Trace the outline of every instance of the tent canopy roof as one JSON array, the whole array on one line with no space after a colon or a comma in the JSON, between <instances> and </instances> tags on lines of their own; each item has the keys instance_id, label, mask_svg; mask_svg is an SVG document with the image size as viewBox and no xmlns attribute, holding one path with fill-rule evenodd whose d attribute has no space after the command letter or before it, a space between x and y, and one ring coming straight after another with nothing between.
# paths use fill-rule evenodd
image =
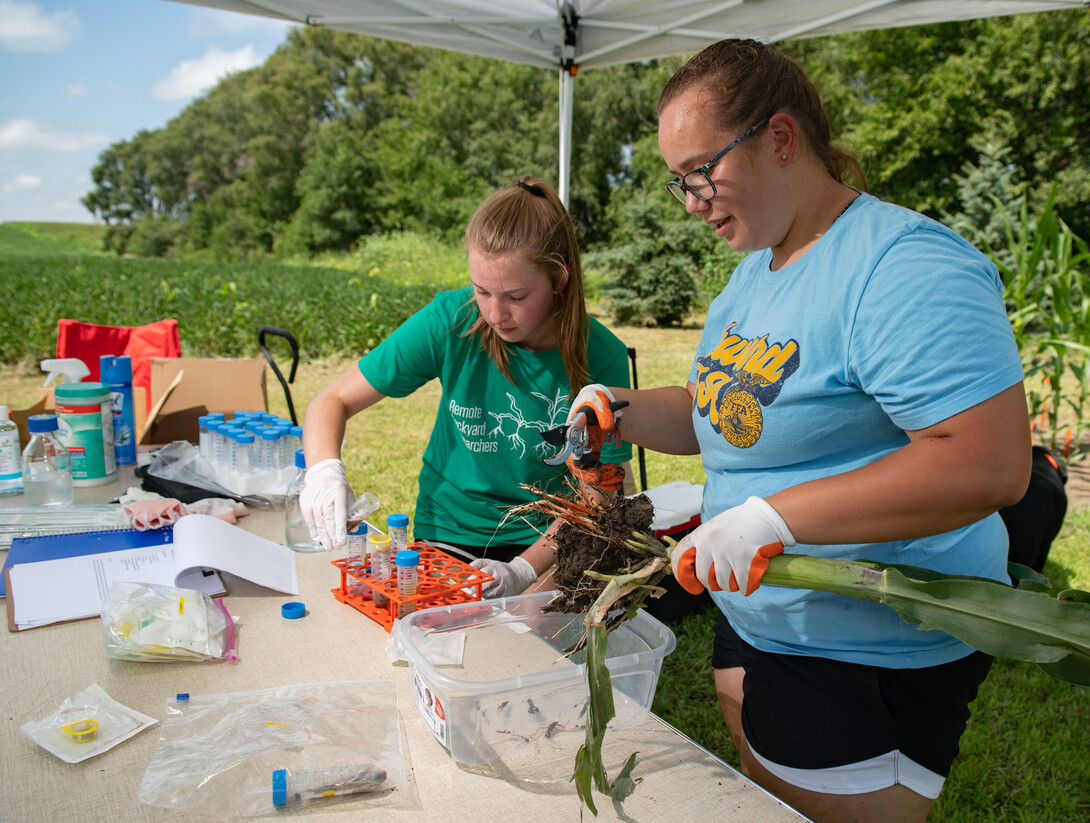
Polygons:
<instances>
[{"instance_id":1,"label":"tent canopy roof","mask_svg":"<svg viewBox=\"0 0 1090 823\"><path fill-rule=\"evenodd\" d=\"M725 37L744 36L774 42L789 39L1086 6L1086 0L562 0L302 0L179 0L188 3L338 29L370 36L555 69L571 64L584 69L694 52Z\"/></svg>"}]
</instances>

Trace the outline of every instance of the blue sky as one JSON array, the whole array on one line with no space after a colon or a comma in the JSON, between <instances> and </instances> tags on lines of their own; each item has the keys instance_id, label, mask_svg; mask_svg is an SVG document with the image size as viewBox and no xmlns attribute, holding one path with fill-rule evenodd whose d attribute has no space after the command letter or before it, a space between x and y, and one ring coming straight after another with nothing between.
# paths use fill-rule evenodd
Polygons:
<instances>
[{"instance_id":1,"label":"blue sky","mask_svg":"<svg viewBox=\"0 0 1090 823\"><path fill-rule=\"evenodd\" d=\"M261 64L284 41L288 24L263 18L203 8L169 0L0 0L0 221L95 222L79 201L92 187L90 172L101 152L115 142L132 138L141 130L161 128L225 74Z\"/></svg>"}]
</instances>

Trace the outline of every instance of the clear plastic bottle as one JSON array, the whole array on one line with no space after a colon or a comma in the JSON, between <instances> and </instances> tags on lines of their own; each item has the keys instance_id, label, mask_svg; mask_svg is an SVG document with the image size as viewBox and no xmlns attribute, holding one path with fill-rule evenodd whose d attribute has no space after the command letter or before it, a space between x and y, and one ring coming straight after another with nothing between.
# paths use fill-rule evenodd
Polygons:
<instances>
[{"instance_id":1,"label":"clear plastic bottle","mask_svg":"<svg viewBox=\"0 0 1090 823\"><path fill-rule=\"evenodd\" d=\"M414 550L403 550L396 553L395 560L397 575L397 588L399 597L414 597L418 594L420 553ZM416 601L407 601L399 603L397 618L403 617L416 611Z\"/></svg>"},{"instance_id":2,"label":"clear plastic bottle","mask_svg":"<svg viewBox=\"0 0 1090 823\"><path fill-rule=\"evenodd\" d=\"M27 420L30 439L22 454L22 476L27 506L59 506L72 505L74 498L73 479L69 452L56 435L59 425L55 414L32 415Z\"/></svg>"},{"instance_id":3,"label":"clear plastic bottle","mask_svg":"<svg viewBox=\"0 0 1090 823\"><path fill-rule=\"evenodd\" d=\"M288 547L297 552L317 552L323 550L322 544L312 538L302 515L299 498L305 486L305 478L306 470L304 453L301 449L296 452L295 458L296 474L288 486L286 493L285 516L285 536Z\"/></svg>"},{"instance_id":4,"label":"clear plastic bottle","mask_svg":"<svg viewBox=\"0 0 1090 823\"><path fill-rule=\"evenodd\" d=\"M0 406L0 496L15 495L23 492L23 483L21 466L19 434L17 426L10 420L7 406Z\"/></svg>"}]
</instances>

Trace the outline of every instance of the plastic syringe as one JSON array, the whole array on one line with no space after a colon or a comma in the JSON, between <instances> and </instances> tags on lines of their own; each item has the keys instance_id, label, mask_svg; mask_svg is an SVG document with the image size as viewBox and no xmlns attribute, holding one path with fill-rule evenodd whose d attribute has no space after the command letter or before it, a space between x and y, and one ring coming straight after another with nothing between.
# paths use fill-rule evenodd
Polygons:
<instances>
[{"instance_id":1,"label":"plastic syringe","mask_svg":"<svg viewBox=\"0 0 1090 823\"><path fill-rule=\"evenodd\" d=\"M272 772L272 793L274 806L282 806L287 804L362 792L378 791L385 789L386 771L372 764L300 770L277 769Z\"/></svg>"}]
</instances>

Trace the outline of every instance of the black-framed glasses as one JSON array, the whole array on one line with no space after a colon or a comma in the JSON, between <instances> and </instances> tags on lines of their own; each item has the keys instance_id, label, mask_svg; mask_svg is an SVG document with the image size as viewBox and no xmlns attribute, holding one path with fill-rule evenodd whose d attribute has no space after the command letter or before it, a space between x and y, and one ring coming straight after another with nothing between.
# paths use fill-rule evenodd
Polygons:
<instances>
[{"instance_id":1,"label":"black-framed glasses","mask_svg":"<svg viewBox=\"0 0 1090 823\"><path fill-rule=\"evenodd\" d=\"M711 168L743 140L751 135L768 122L769 118L764 118L731 143L707 163L686 173L680 177L676 177L665 185L666 190L681 204L685 206L687 193L691 193L695 198L701 201L707 201L713 198L717 191L709 173Z\"/></svg>"}]
</instances>

